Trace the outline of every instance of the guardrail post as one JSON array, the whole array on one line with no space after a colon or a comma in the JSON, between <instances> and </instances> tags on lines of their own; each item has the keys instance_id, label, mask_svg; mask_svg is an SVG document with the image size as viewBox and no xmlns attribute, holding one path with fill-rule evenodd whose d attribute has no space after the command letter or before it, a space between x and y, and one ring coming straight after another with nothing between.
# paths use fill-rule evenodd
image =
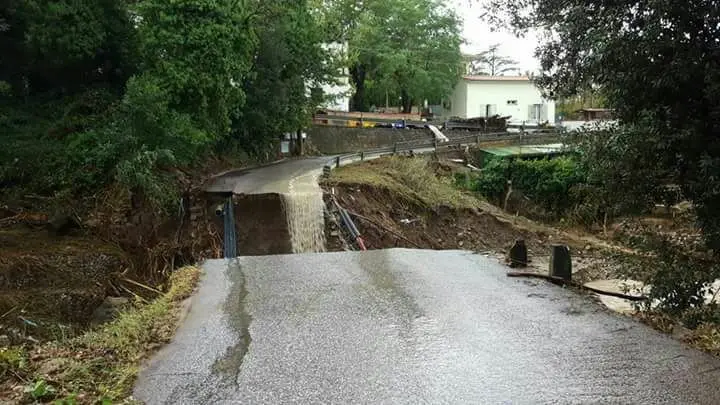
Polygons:
<instances>
[{"instance_id":1,"label":"guardrail post","mask_svg":"<svg viewBox=\"0 0 720 405\"><path fill-rule=\"evenodd\" d=\"M360 154L360 160L363 161L364 161L364 151L361 151Z\"/></svg>"},{"instance_id":2,"label":"guardrail post","mask_svg":"<svg viewBox=\"0 0 720 405\"><path fill-rule=\"evenodd\" d=\"M397 154L398 148L398 144L396 143L394 143L393 151L393 155Z\"/></svg>"},{"instance_id":3,"label":"guardrail post","mask_svg":"<svg viewBox=\"0 0 720 405\"><path fill-rule=\"evenodd\" d=\"M340 156L338 156L335 158L336 168L338 168L340 167Z\"/></svg>"}]
</instances>

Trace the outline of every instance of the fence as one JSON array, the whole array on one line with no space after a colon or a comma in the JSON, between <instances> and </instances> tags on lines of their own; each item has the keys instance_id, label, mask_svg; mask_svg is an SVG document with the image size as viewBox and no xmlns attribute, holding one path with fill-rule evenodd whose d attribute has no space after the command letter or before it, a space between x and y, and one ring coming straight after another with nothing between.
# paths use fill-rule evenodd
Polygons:
<instances>
[{"instance_id":1,"label":"fence","mask_svg":"<svg viewBox=\"0 0 720 405\"><path fill-rule=\"evenodd\" d=\"M345 163L352 163L358 161L363 161L370 158L375 158L388 155L394 155L403 152L414 152L419 153L436 152L466 146L475 145L486 142L497 141L510 141L517 140L521 143L527 142L530 143L542 140L546 141L550 139L557 140L562 140L562 135L557 132L550 133L530 132L509 133L507 132L499 132L495 133L486 133L463 136L458 136L451 138L447 141L441 142L436 139L426 140L414 140L401 142L397 142L391 147L380 148L353 153L338 155L327 161L323 168L323 173L328 176L332 169L340 167Z\"/></svg>"}]
</instances>

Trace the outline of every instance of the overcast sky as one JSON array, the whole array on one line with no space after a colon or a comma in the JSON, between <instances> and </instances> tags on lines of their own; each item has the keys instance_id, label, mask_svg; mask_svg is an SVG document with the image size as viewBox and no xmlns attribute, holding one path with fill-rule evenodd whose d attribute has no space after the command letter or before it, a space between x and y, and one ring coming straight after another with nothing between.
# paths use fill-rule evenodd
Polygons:
<instances>
[{"instance_id":1,"label":"overcast sky","mask_svg":"<svg viewBox=\"0 0 720 405\"><path fill-rule=\"evenodd\" d=\"M533 55L537 42L537 37L531 34L523 38L518 38L506 31L492 32L487 24L479 18L482 13L481 1L475 0L446 0L464 20L463 34L467 43L462 47L464 53L476 53L485 50L491 45L500 43L499 50L501 55L510 57L518 62L521 71L529 70L534 71L539 70L539 63Z\"/></svg>"}]
</instances>

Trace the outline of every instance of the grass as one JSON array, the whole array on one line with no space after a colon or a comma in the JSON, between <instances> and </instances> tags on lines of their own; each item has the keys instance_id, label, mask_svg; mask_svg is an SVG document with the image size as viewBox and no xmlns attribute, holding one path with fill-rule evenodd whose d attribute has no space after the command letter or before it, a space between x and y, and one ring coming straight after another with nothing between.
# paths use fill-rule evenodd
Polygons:
<instances>
[{"instance_id":1,"label":"grass","mask_svg":"<svg viewBox=\"0 0 720 405\"><path fill-rule=\"evenodd\" d=\"M0 350L0 375L15 376L15 387L5 387L0 393L2 399L9 394L16 395L12 399L20 403L51 401L60 404L93 403L128 403L134 382L143 360L161 345L170 341L177 326L182 301L192 294L200 275L200 270L195 267L184 267L171 274L169 290L150 303L136 307L121 314L116 320L69 341L49 343L26 352L17 348ZM24 390L18 394L17 385L24 384Z\"/></svg>"},{"instance_id":2,"label":"grass","mask_svg":"<svg viewBox=\"0 0 720 405\"><path fill-rule=\"evenodd\" d=\"M397 157L387 157L360 164L354 164L339 168L332 172L326 184L343 184L347 185L364 184L387 189L423 206L430 207L448 206L455 208L476 208L479 204L479 200L465 194L452 185L452 180L436 176L431 167L428 159L420 157L413 158Z\"/></svg>"}]
</instances>

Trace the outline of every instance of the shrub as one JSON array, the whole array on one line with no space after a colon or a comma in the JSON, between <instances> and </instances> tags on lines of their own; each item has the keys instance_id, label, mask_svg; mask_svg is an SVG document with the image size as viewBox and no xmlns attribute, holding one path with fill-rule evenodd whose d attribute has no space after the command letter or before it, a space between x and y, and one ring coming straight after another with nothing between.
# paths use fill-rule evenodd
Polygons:
<instances>
[{"instance_id":1,"label":"shrub","mask_svg":"<svg viewBox=\"0 0 720 405\"><path fill-rule=\"evenodd\" d=\"M492 159L481 172L470 181L470 188L494 202L500 204L504 198L507 188L507 181L511 179L513 189L521 192L548 213L556 217L562 215L569 209L579 203L571 193L572 187L585 181L585 175L576 158L572 157L562 157L554 159L523 160Z\"/></svg>"}]
</instances>

